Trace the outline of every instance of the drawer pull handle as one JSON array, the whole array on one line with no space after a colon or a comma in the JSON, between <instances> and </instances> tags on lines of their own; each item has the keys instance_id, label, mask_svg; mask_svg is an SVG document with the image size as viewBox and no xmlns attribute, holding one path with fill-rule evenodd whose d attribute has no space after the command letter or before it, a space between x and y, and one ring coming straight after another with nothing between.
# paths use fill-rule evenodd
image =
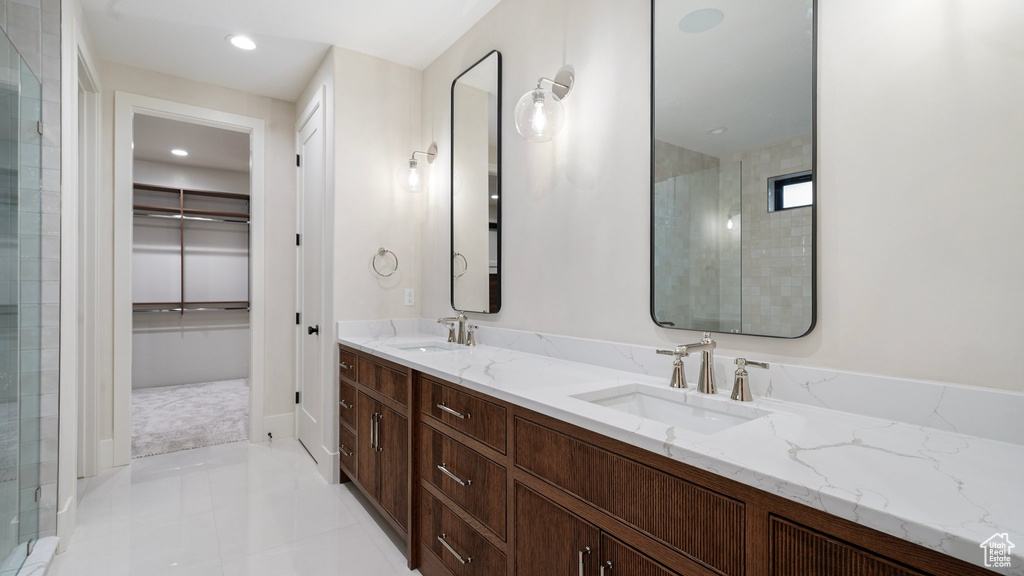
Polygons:
<instances>
[{"instance_id":1,"label":"drawer pull handle","mask_svg":"<svg viewBox=\"0 0 1024 576\"><path fill-rule=\"evenodd\" d=\"M340 361L340 365L343 370L350 370L352 367L342 361L341 363Z\"/></svg>"},{"instance_id":2,"label":"drawer pull handle","mask_svg":"<svg viewBox=\"0 0 1024 576\"><path fill-rule=\"evenodd\" d=\"M578 556L578 560L579 576L585 576L584 556L585 554L589 555L591 552L591 548L587 545L584 549L579 551Z\"/></svg>"},{"instance_id":3,"label":"drawer pull handle","mask_svg":"<svg viewBox=\"0 0 1024 576\"><path fill-rule=\"evenodd\" d=\"M600 566L600 576L606 576L606 566L607 568L607 572L609 575L612 571L612 562L607 560L605 565Z\"/></svg>"},{"instance_id":4,"label":"drawer pull handle","mask_svg":"<svg viewBox=\"0 0 1024 576\"><path fill-rule=\"evenodd\" d=\"M340 448L341 453L346 457L350 457L354 454L351 451L347 450L346 446L342 444Z\"/></svg>"},{"instance_id":5,"label":"drawer pull handle","mask_svg":"<svg viewBox=\"0 0 1024 576\"><path fill-rule=\"evenodd\" d=\"M446 534L442 532L442 535L437 538L440 543L463 565L471 563L472 557L467 557L463 558L446 540Z\"/></svg>"},{"instance_id":6,"label":"drawer pull handle","mask_svg":"<svg viewBox=\"0 0 1024 576\"><path fill-rule=\"evenodd\" d=\"M436 467L439 470L461 486L467 486L472 484L472 480L466 480L464 481L452 472L446 467L446 463L442 463Z\"/></svg>"},{"instance_id":7,"label":"drawer pull handle","mask_svg":"<svg viewBox=\"0 0 1024 576\"><path fill-rule=\"evenodd\" d=\"M350 409L353 407L352 406L342 399L339 403L341 407L345 408L346 409Z\"/></svg>"},{"instance_id":8,"label":"drawer pull handle","mask_svg":"<svg viewBox=\"0 0 1024 576\"><path fill-rule=\"evenodd\" d=\"M454 410L450 408L443 402L436 404L437 408L454 416L461 419L468 419L472 416L468 413L464 414Z\"/></svg>"}]
</instances>

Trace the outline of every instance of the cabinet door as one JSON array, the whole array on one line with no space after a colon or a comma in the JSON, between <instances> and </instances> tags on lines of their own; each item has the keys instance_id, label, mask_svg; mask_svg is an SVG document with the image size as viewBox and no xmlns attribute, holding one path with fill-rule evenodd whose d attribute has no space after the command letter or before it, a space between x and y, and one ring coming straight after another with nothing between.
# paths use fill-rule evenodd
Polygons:
<instances>
[{"instance_id":1,"label":"cabinet door","mask_svg":"<svg viewBox=\"0 0 1024 576\"><path fill-rule=\"evenodd\" d=\"M374 444L375 435L374 431L377 414L380 410L380 405L364 394L360 393L357 403L357 446L357 478L360 485L372 496L379 499L380 490L379 459Z\"/></svg>"},{"instance_id":2,"label":"cabinet door","mask_svg":"<svg viewBox=\"0 0 1024 576\"><path fill-rule=\"evenodd\" d=\"M515 490L515 576L591 576L598 573L598 550L600 534L598 529L522 485L517 483Z\"/></svg>"},{"instance_id":3,"label":"cabinet door","mask_svg":"<svg viewBox=\"0 0 1024 576\"><path fill-rule=\"evenodd\" d=\"M605 569L604 576L616 576L620 575L635 576L678 576L676 572L669 571L636 550L606 534L601 534L600 563Z\"/></svg>"},{"instance_id":4,"label":"cabinet door","mask_svg":"<svg viewBox=\"0 0 1024 576\"><path fill-rule=\"evenodd\" d=\"M379 502L403 528L408 529L409 475L408 420L400 414L388 408L381 406L378 411L380 484Z\"/></svg>"}]
</instances>

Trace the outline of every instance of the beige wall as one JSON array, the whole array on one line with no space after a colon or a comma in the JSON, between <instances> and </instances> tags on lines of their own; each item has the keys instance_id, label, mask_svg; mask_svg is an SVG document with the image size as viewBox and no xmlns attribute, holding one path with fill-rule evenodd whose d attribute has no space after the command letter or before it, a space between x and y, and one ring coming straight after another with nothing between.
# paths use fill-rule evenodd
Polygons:
<instances>
[{"instance_id":1,"label":"beige wall","mask_svg":"<svg viewBox=\"0 0 1024 576\"><path fill-rule=\"evenodd\" d=\"M397 167L415 150L426 150L431 140L429 133L420 139L421 72L409 68L337 47L334 52L335 77L344 79L335 86L335 197L334 316L337 321L409 317L419 317L422 214L426 194L408 194L399 185L396 178ZM379 278L371 269L371 258L380 246L392 250L399 258L399 272L389 278ZM404 291L407 287L417 290L417 306L404 307ZM434 173L445 172L449 156L445 154L432 165Z\"/></svg>"},{"instance_id":2,"label":"beige wall","mask_svg":"<svg viewBox=\"0 0 1024 576\"><path fill-rule=\"evenodd\" d=\"M294 413L294 374L295 252L294 248L295 210L294 126L295 120L294 104L103 61L100 72L103 84L102 105L102 166L100 200L97 210L99 221L97 290L102 312L98 321L98 344L100 396L100 440L112 438L113 414L112 374L113 370L112 329L112 312L101 303L112 303L113 218L113 141L114 91L122 91L263 119L266 124L266 212L269 216L266 223L266 355L264 416L273 416Z\"/></svg>"},{"instance_id":3,"label":"beige wall","mask_svg":"<svg viewBox=\"0 0 1024 576\"><path fill-rule=\"evenodd\" d=\"M720 334L720 347L758 359L774 359L812 366L1023 390L1012 363L1022 344L1024 268L1019 265L1024 229L1013 225L1012 215L1024 213L1018 166L1024 129L1022 37L1016 24L1024 19L1024 4L1011 0L980 3L867 0L863 2L822 2L819 11L819 325L809 336L795 341ZM501 3L423 73L423 134L434 135L445 157L448 149L448 91L453 78L492 48L504 53L504 268L502 313L478 318L504 327L653 345L695 341L697 334L659 329L649 319L649 2L645 0L518 0ZM566 103L567 121L563 133L551 144L529 144L516 134L511 114L515 101L543 75L549 76L565 63L576 67L576 88ZM444 184L430 193L423 236L424 264L423 315L434 317L450 314L447 274L449 242L447 175Z\"/></svg>"}]
</instances>

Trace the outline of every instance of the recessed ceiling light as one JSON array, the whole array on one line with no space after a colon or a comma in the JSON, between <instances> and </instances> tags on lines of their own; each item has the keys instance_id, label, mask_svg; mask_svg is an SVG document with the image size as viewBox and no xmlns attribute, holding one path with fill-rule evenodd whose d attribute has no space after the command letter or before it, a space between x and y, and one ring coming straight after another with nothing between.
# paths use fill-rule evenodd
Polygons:
<instances>
[{"instance_id":1,"label":"recessed ceiling light","mask_svg":"<svg viewBox=\"0 0 1024 576\"><path fill-rule=\"evenodd\" d=\"M683 17L679 23L679 30L684 33L693 34L706 32L718 26L724 20L724 15L722 11L709 8L696 10Z\"/></svg>"},{"instance_id":2,"label":"recessed ceiling light","mask_svg":"<svg viewBox=\"0 0 1024 576\"><path fill-rule=\"evenodd\" d=\"M256 48L255 42L247 36L239 35L230 35L226 38L232 45L240 49L250 51Z\"/></svg>"},{"instance_id":3,"label":"recessed ceiling light","mask_svg":"<svg viewBox=\"0 0 1024 576\"><path fill-rule=\"evenodd\" d=\"M708 134L715 135L719 135L725 133L728 129L724 127L718 127L720 128L716 128L709 130L708 129Z\"/></svg>"},{"instance_id":4,"label":"recessed ceiling light","mask_svg":"<svg viewBox=\"0 0 1024 576\"><path fill-rule=\"evenodd\" d=\"M500 197L497 195L491 195L490 198L493 199L497 200Z\"/></svg>"},{"instance_id":5,"label":"recessed ceiling light","mask_svg":"<svg viewBox=\"0 0 1024 576\"><path fill-rule=\"evenodd\" d=\"M181 149L174 149L170 151L173 155L181 157L186 157L190 154L185 150Z\"/></svg>"}]
</instances>

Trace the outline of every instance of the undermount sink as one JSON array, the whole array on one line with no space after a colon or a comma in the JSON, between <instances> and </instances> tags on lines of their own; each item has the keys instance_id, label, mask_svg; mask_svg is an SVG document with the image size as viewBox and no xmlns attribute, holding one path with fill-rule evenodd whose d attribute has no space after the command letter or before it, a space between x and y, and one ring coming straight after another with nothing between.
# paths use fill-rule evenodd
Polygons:
<instances>
[{"instance_id":1,"label":"undermount sink","mask_svg":"<svg viewBox=\"0 0 1024 576\"><path fill-rule=\"evenodd\" d=\"M416 352L427 353L451 351L461 349L465 347L454 343L434 341L424 342L397 345L393 347L408 352Z\"/></svg>"},{"instance_id":2,"label":"undermount sink","mask_svg":"<svg viewBox=\"0 0 1024 576\"><path fill-rule=\"evenodd\" d=\"M701 434L713 434L753 420L770 413L737 404L727 408L728 412L706 406L712 402L693 394L685 394L677 390L642 384L626 384L571 396L574 398L604 407Z\"/></svg>"}]
</instances>

